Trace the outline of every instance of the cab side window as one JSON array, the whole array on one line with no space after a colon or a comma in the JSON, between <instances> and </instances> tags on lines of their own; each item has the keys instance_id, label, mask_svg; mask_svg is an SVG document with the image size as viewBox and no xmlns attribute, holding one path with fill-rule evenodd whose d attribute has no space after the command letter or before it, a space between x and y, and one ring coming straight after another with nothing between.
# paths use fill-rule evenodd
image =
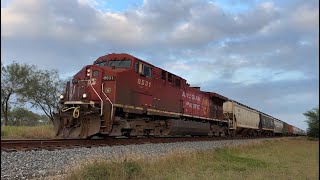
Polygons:
<instances>
[{"instance_id":1,"label":"cab side window","mask_svg":"<svg viewBox=\"0 0 320 180\"><path fill-rule=\"evenodd\" d=\"M143 70L143 75L145 75L147 77L151 77L152 72L151 74L152 70L151 67L144 65Z\"/></svg>"},{"instance_id":2,"label":"cab side window","mask_svg":"<svg viewBox=\"0 0 320 180\"><path fill-rule=\"evenodd\" d=\"M135 62L135 72L139 73L139 63L137 62Z\"/></svg>"},{"instance_id":3,"label":"cab side window","mask_svg":"<svg viewBox=\"0 0 320 180\"><path fill-rule=\"evenodd\" d=\"M166 71L162 70L162 72L161 79L166 80L167 78L166 77L166 73L167 75Z\"/></svg>"},{"instance_id":4,"label":"cab side window","mask_svg":"<svg viewBox=\"0 0 320 180\"><path fill-rule=\"evenodd\" d=\"M175 81L175 86L179 88L181 88L181 83L180 79L176 78Z\"/></svg>"},{"instance_id":5,"label":"cab side window","mask_svg":"<svg viewBox=\"0 0 320 180\"><path fill-rule=\"evenodd\" d=\"M173 81L173 75L170 73L168 73L168 81L171 82Z\"/></svg>"},{"instance_id":6,"label":"cab side window","mask_svg":"<svg viewBox=\"0 0 320 180\"><path fill-rule=\"evenodd\" d=\"M152 68L150 66L142 64L143 63L135 62L135 72L136 72L141 75L147 77L152 77Z\"/></svg>"}]
</instances>

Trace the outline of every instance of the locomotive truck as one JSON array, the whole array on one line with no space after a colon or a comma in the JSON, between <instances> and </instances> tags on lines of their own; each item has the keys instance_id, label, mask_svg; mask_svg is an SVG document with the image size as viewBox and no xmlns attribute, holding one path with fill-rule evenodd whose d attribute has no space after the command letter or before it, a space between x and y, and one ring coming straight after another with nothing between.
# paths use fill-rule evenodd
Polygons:
<instances>
[{"instance_id":1,"label":"locomotive truck","mask_svg":"<svg viewBox=\"0 0 320 180\"><path fill-rule=\"evenodd\" d=\"M61 107L54 117L54 127L56 136L64 138L90 138L93 136L165 136L180 135L203 136L231 136L239 134L244 135L271 135L282 134L283 122L263 113L229 99L217 93L211 92L201 91L199 87L191 87L185 79L133 56L128 54L110 54L100 57L91 65L84 66L73 78L71 82L67 82L65 91L60 97Z\"/></svg>"}]
</instances>

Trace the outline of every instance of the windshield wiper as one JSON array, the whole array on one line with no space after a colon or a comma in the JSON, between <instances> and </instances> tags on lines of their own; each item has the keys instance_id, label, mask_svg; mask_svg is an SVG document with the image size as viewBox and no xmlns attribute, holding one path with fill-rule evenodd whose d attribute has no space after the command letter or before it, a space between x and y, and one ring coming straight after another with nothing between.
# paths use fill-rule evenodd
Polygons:
<instances>
[{"instance_id":1,"label":"windshield wiper","mask_svg":"<svg viewBox=\"0 0 320 180\"><path fill-rule=\"evenodd\" d=\"M118 65L118 67L122 67L119 65L121 64L126 60L121 60Z\"/></svg>"}]
</instances>

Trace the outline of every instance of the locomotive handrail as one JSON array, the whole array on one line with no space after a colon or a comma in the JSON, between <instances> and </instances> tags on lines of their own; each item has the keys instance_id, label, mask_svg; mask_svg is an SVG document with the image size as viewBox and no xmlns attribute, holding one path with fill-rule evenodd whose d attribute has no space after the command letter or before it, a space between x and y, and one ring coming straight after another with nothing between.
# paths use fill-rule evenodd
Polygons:
<instances>
[{"instance_id":1,"label":"locomotive handrail","mask_svg":"<svg viewBox=\"0 0 320 180\"><path fill-rule=\"evenodd\" d=\"M80 106L76 106L78 107L65 107L60 111L65 112L71 109L74 109L73 113L73 117L76 118L78 118L80 114L80 110L79 112Z\"/></svg>"},{"instance_id":2,"label":"locomotive handrail","mask_svg":"<svg viewBox=\"0 0 320 180\"><path fill-rule=\"evenodd\" d=\"M87 80L78 80L81 81L88 81L88 83L89 83L91 87L94 91L100 100L101 102L101 110L100 114L102 117L103 111L103 100L102 99L93 86L92 87L91 79Z\"/></svg>"},{"instance_id":3,"label":"locomotive handrail","mask_svg":"<svg viewBox=\"0 0 320 180\"><path fill-rule=\"evenodd\" d=\"M71 100L73 98L75 89L75 85L73 85L72 93Z\"/></svg>"},{"instance_id":4,"label":"locomotive handrail","mask_svg":"<svg viewBox=\"0 0 320 180\"><path fill-rule=\"evenodd\" d=\"M111 116L111 120L112 119L113 113L113 104L111 100L109 98L104 92L103 90L104 86L104 83L102 83L102 92L106 97L109 102L110 102L111 106L111 114L110 112Z\"/></svg>"},{"instance_id":5,"label":"locomotive handrail","mask_svg":"<svg viewBox=\"0 0 320 180\"><path fill-rule=\"evenodd\" d=\"M70 105L77 104L88 104L92 106L93 108L95 104L93 101L86 102L80 101L67 101L65 102L63 103L67 105L68 105L72 104Z\"/></svg>"},{"instance_id":6,"label":"locomotive handrail","mask_svg":"<svg viewBox=\"0 0 320 180\"><path fill-rule=\"evenodd\" d=\"M97 92L94 88L91 83L91 80L89 80L89 83L92 88L96 94L99 98L101 102L101 113L100 113L102 117L103 111L103 101L99 94Z\"/></svg>"}]
</instances>

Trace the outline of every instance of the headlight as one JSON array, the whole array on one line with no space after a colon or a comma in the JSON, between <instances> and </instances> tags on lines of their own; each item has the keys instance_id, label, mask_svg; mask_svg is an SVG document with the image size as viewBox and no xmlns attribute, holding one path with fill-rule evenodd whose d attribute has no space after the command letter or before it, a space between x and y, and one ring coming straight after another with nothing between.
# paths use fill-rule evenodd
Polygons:
<instances>
[{"instance_id":1,"label":"headlight","mask_svg":"<svg viewBox=\"0 0 320 180\"><path fill-rule=\"evenodd\" d=\"M90 74L91 70L89 67L86 71L87 71L86 75L89 77L91 73Z\"/></svg>"},{"instance_id":2,"label":"headlight","mask_svg":"<svg viewBox=\"0 0 320 180\"><path fill-rule=\"evenodd\" d=\"M59 97L62 101L63 97L64 99L64 95L61 94Z\"/></svg>"},{"instance_id":3,"label":"headlight","mask_svg":"<svg viewBox=\"0 0 320 180\"><path fill-rule=\"evenodd\" d=\"M87 98L87 94L85 92L82 96L83 98Z\"/></svg>"}]
</instances>

